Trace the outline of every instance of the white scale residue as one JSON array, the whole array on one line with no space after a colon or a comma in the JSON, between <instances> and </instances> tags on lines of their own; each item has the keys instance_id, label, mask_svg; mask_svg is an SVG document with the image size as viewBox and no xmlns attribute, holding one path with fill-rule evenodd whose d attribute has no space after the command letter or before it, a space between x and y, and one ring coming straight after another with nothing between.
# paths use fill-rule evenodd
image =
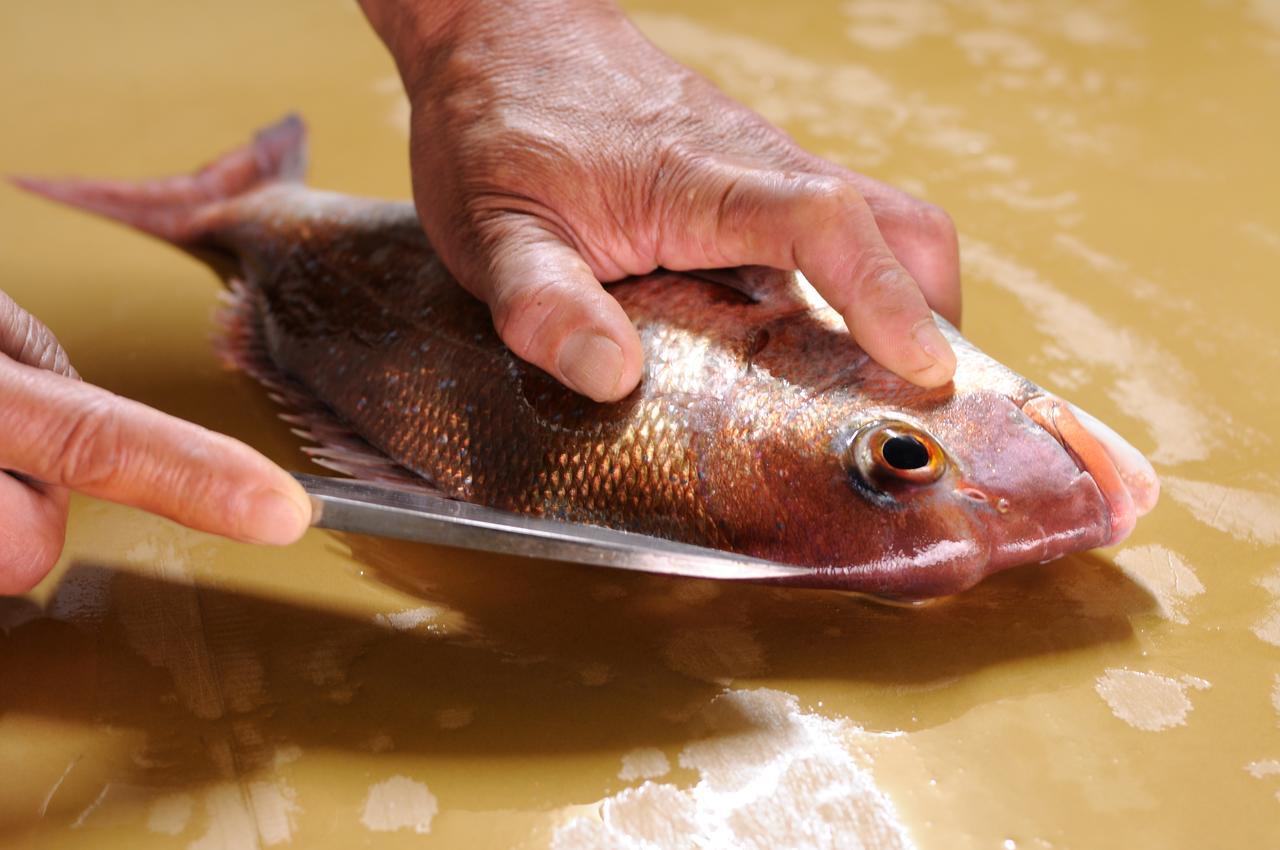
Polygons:
<instances>
[{"instance_id":1,"label":"white scale residue","mask_svg":"<svg viewBox=\"0 0 1280 850\"><path fill-rule=\"evenodd\" d=\"M1241 541L1264 545L1280 544L1280 497L1270 494L1166 475L1162 480L1162 486L1175 500L1183 505L1200 521Z\"/></svg>"},{"instance_id":2,"label":"white scale residue","mask_svg":"<svg viewBox=\"0 0 1280 850\"><path fill-rule=\"evenodd\" d=\"M667 643L663 650L664 660L669 668L692 678L728 685L734 678L763 675L767 668L763 647L749 632L737 626L712 626L683 629L677 632Z\"/></svg>"},{"instance_id":3,"label":"white scale residue","mask_svg":"<svg viewBox=\"0 0 1280 850\"><path fill-rule=\"evenodd\" d=\"M1266 613L1253 625L1252 630L1259 639L1274 646L1280 646L1280 567L1276 567L1271 574L1263 578L1259 583L1272 597L1270 605ZM1278 677L1275 695L1277 710L1280 710L1280 677Z\"/></svg>"},{"instance_id":4,"label":"white scale residue","mask_svg":"<svg viewBox=\"0 0 1280 850\"><path fill-rule=\"evenodd\" d=\"M453 706L440 709L435 714L436 726L442 730L454 730L463 728L471 724L474 720L475 708L471 706Z\"/></svg>"},{"instance_id":5,"label":"white scale residue","mask_svg":"<svg viewBox=\"0 0 1280 850\"><path fill-rule=\"evenodd\" d=\"M1256 623L1253 627L1254 634L1261 640L1271 645L1280 647L1280 603L1274 604L1272 610Z\"/></svg>"},{"instance_id":6,"label":"white scale residue","mask_svg":"<svg viewBox=\"0 0 1280 850\"><path fill-rule=\"evenodd\" d=\"M194 800L190 794L176 793L157 798L150 806L147 814L146 827L150 832L176 836L186 830L194 809Z\"/></svg>"},{"instance_id":7,"label":"white scale residue","mask_svg":"<svg viewBox=\"0 0 1280 850\"><path fill-rule=\"evenodd\" d=\"M208 823L203 835L188 844L188 850L221 850L234 847L265 847L291 843L299 810L294 789L283 781L255 780L244 785L228 781L216 783L204 795ZM148 817L148 828L155 832L175 835L184 831L191 816L191 799L182 795L159 799L153 804Z\"/></svg>"},{"instance_id":8,"label":"white scale residue","mask_svg":"<svg viewBox=\"0 0 1280 850\"><path fill-rule=\"evenodd\" d=\"M258 844L259 835L252 813L246 805L240 786L233 782L218 782L205 793L205 806L207 813L207 825L205 834L188 844L188 850L222 850L226 848L253 847Z\"/></svg>"},{"instance_id":9,"label":"white scale residue","mask_svg":"<svg viewBox=\"0 0 1280 850\"><path fill-rule=\"evenodd\" d=\"M722 850L767 850L796 847L837 850L905 850L914 846L890 799L880 789L850 746L863 732L847 722L801 711L796 696L774 690L730 691L715 698L696 718L708 728L710 736L686 746L678 756L681 767L698 771L701 779L690 789L648 781L601 801L598 817L577 817L557 829L552 842L553 850L593 850L600 847L663 850L704 847Z\"/></svg>"},{"instance_id":10,"label":"white scale residue","mask_svg":"<svg viewBox=\"0 0 1280 850\"><path fill-rule=\"evenodd\" d=\"M399 631L411 631L436 619L441 614L440 609L430 606L422 606L395 612L381 613L374 616L374 623Z\"/></svg>"},{"instance_id":11,"label":"white scale residue","mask_svg":"<svg viewBox=\"0 0 1280 850\"><path fill-rule=\"evenodd\" d=\"M424 632L439 636L462 636L471 632L471 626L464 613L439 605L423 605L398 611L380 613L373 616L373 622L381 627L404 633Z\"/></svg>"},{"instance_id":12,"label":"white scale residue","mask_svg":"<svg viewBox=\"0 0 1280 850\"><path fill-rule=\"evenodd\" d=\"M669 761L665 754L657 748L640 748L625 754L622 758L622 765L617 776L621 781L631 782L640 779L656 779L665 775L671 770Z\"/></svg>"},{"instance_id":13,"label":"white scale residue","mask_svg":"<svg viewBox=\"0 0 1280 850\"><path fill-rule=\"evenodd\" d=\"M294 790L285 783L259 780L248 783L246 790L249 802L262 844L268 846L290 842L296 825L296 815L299 811Z\"/></svg>"},{"instance_id":14,"label":"white scale residue","mask_svg":"<svg viewBox=\"0 0 1280 850\"><path fill-rule=\"evenodd\" d=\"M437 801L426 785L403 776L394 776L370 787L363 809L361 821L370 831L383 832L410 829L419 834L426 834L430 832L432 821L439 810Z\"/></svg>"},{"instance_id":15,"label":"white scale residue","mask_svg":"<svg viewBox=\"0 0 1280 850\"><path fill-rule=\"evenodd\" d=\"M1186 609L1189 600L1204 593L1205 588L1192 568L1176 552L1157 544L1122 549L1115 556L1116 563L1133 579L1148 591L1158 604L1160 617L1184 625L1188 623Z\"/></svg>"},{"instance_id":16,"label":"white scale residue","mask_svg":"<svg viewBox=\"0 0 1280 850\"><path fill-rule=\"evenodd\" d=\"M1280 777L1280 760L1274 759L1269 759L1252 762L1245 766L1245 770L1253 777L1260 780L1276 777ZM1278 802L1280 800L1280 790L1277 790L1275 795Z\"/></svg>"},{"instance_id":17,"label":"white scale residue","mask_svg":"<svg viewBox=\"0 0 1280 850\"><path fill-rule=\"evenodd\" d=\"M1191 689L1202 690L1210 687L1210 683L1202 679L1185 675L1177 679L1146 672L1134 671L1121 668L1109 668L1097 681L1095 689L1108 705L1114 715L1135 728L1147 731L1160 731L1184 725L1193 705L1187 692Z\"/></svg>"}]
</instances>

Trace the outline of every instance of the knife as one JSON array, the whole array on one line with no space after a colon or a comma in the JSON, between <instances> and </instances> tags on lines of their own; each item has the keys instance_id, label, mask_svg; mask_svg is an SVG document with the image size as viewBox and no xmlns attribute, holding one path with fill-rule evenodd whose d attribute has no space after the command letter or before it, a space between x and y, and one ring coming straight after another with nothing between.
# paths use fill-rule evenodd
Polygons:
<instances>
[{"instance_id":1,"label":"knife","mask_svg":"<svg viewBox=\"0 0 1280 850\"><path fill-rule=\"evenodd\" d=\"M726 580L757 580L809 576L809 569L639 534L590 525L524 515L450 499L407 487L296 473L292 473L313 499L313 527L473 549L482 551L564 561L667 575Z\"/></svg>"}]
</instances>

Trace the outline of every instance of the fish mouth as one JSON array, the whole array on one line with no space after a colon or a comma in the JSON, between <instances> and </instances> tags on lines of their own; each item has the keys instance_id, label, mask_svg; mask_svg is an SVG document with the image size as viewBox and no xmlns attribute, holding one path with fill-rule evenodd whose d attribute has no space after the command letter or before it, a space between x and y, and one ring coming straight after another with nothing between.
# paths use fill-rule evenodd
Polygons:
<instances>
[{"instance_id":1,"label":"fish mouth","mask_svg":"<svg viewBox=\"0 0 1280 850\"><path fill-rule=\"evenodd\" d=\"M1110 515L1110 537L1104 545L1115 545L1129 536L1138 517L1146 514L1154 507L1159 495L1159 481L1151 465L1141 453L1105 424L1079 408L1051 395L1039 395L1025 402L1021 410L1059 441L1085 473L1092 478L1105 499Z\"/></svg>"}]
</instances>

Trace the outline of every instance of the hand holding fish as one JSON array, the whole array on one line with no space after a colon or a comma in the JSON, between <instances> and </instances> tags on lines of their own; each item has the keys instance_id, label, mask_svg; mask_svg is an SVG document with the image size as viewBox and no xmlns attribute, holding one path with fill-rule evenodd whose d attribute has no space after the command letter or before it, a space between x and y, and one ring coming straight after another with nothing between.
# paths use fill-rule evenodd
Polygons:
<instances>
[{"instance_id":1,"label":"hand holding fish","mask_svg":"<svg viewBox=\"0 0 1280 850\"><path fill-rule=\"evenodd\" d=\"M0 594L28 591L52 568L62 549L70 489L145 509L193 527L252 542L285 544L297 539L307 527L311 508L304 492L292 478L246 445L80 381L67 356L49 329L0 291L0 415L0 471L0 505Z\"/></svg>"},{"instance_id":2,"label":"hand holding fish","mask_svg":"<svg viewBox=\"0 0 1280 850\"><path fill-rule=\"evenodd\" d=\"M433 246L464 287L488 303L501 338L513 351L579 392L598 400L617 400L635 389L642 371L641 341L624 311L600 283L655 270L759 265L800 270L842 316L858 343L882 365L925 388L945 384L955 372L955 354L935 324L929 306L955 322L961 307L955 228L944 211L810 154L775 127L654 47L607 0L361 0L367 15L395 56L413 108L411 154L417 210Z\"/></svg>"}]
</instances>

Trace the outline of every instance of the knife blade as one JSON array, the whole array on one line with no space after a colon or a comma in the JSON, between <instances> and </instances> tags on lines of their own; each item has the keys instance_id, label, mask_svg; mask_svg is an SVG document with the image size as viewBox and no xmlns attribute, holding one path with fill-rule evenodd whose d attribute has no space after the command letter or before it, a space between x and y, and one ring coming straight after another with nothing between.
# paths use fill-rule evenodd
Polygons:
<instances>
[{"instance_id":1,"label":"knife blade","mask_svg":"<svg viewBox=\"0 0 1280 850\"><path fill-rule=\"evenodd\" d=\"M524 515L450 499L407 487L298 473L292 473L313 499L313 527L437 544L489 552L565 561L658 574L725 580L759 580L803 576L812 572L805 568L609 528Z\"/></svg>"}]
</instances>

